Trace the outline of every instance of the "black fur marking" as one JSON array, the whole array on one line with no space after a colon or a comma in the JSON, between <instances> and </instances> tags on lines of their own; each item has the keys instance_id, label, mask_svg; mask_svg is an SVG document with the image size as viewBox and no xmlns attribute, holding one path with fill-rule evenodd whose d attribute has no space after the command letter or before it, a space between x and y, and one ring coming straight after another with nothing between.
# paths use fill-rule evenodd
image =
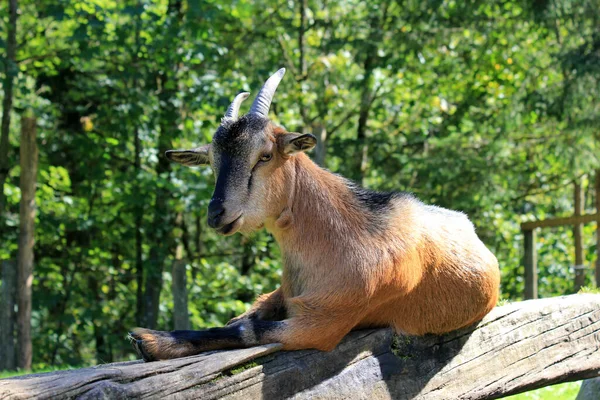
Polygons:
<instances>
[{"instance_id":1,"label":"black fur marking","mask_svg":"<svg viewBox=\"0 0 600 400\"><path fill-rule=\"evenodd\" d=\"M197 348L198 352L215 349L224 348L240 348L254 346L261 344L265 333L281 328L284 323L280 321L268 321L257 319L242 319L228 326L198 331L186 330L173 331L169 333L180 344L188 343Z\"/></svg>"},{"instance_id":2,"label":"black fur marking","mask_svg":"<svg viewBox=\"0 0 600 400\"><path fill-rule=\"evenodd\" d=\"M170 332L171 336L179 342L182 343L190 343L195 346L205 347L210 341L217 341L236 342L240 341L240 337L238 331L235 327L227 326L229 327L217 328L212 328L205 330L198 331L188 330L178 330Z\"/></svg>"},{"instance_id":3,"label":"black fur marking","mask_svg":"<svg viewBox=\"0 0 600 400\"><path fill-rule=\"evenodd\" d=\"M213 151L215 155L214 164L215 171L218 177L213 197L214 200L225 201L230 190L243 189L242 185L247 184L247 194L251 190L252 182L253 165L256 161L253 155L263 147L267 138L264 132L270 120L254 115L246 115L235 121L225 120L214 135L212 143Z\"/></svg>"},{"instance_id":4,"label":"black fur marking","mask_svg":"<svg viewBox=\"0 0 600 400\"><path fill-rule=\"evenodd\" d=\"M285 323L282 321L270 321L258 319L249 319L248 321L250 324L254 334L254 337L258 340L256 341L262 342L263 336L264 338L265 333L270 332L274 330L282 329Z\"/></svg>"},{"instance_id":5,"label":"black fur marking","mask_svg":"<svg viewBox=\"0 0 600 400\"><path fill-rule=\"evenodd\" d=\"M262 141L266 138L261 134L266 128L268 123L268 119L253 115L246 115L233 122L225 121L217 130L213 138L213 145L217 147L220 151L226 152L232 155L238 155L246 152L245 150L254 148L258 141Z\"/></svg>"},{"instance_id":6,"label":"black fur marking","mask_svg":"<svg viewBox=\"0 0 600 400\"><path fill-rule=\"evenodd\" d=\"M387 212L390 208L390 203L395 199L399 199L405 197L413 197L409 193L403 192L379 192L363 188L353 184L348 186L355 196L359 203L361 205L369 211L376 214Z\"/></svg>"},{"instance_id":7,"label":"black fur marking","mask_svg":"<svg viewBox=\"0 0 600 400\"><path fill-rule=\"evenodd\" d=\"M368 222L365 227L369 233L376 235L380 234L387 229L387 220L384 216L393 210L394 204L396 200L405 199L414 199L412 194L405 192L379 192L363 188L353 183L348 182L348 187L355 198L357 207L369 215Z\"/></svg>"}]
</instances>

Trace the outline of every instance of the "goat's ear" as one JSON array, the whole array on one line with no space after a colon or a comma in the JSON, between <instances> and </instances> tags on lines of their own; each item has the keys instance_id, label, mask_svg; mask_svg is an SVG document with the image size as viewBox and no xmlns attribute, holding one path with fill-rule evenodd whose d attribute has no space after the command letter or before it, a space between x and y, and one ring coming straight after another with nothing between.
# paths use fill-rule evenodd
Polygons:
<instances>
[{"instance_id":1,"label":"goat's ear","mask_svg":"<svg viewBox=\"0 0 600 400\"><path fill-rule=\"evenodd\" d=\"M170 150L165 153L165 156L171 161L187 166L209 165L209 157L210 143L193 149L185 150Z\"/></svg>"},{"instance_id":2,"label":"goat's ear","mask_svg":"<svg viewBox=\"0 0 600 400\"><path fill-rule=\"evenodd\" d=\"M315 136L311 134L286 133L281 136L281 148L283 153L287 155L292 155L303 151L307 151L312 149L317 145L317 140Z\"/></svg>"}]
</instances>

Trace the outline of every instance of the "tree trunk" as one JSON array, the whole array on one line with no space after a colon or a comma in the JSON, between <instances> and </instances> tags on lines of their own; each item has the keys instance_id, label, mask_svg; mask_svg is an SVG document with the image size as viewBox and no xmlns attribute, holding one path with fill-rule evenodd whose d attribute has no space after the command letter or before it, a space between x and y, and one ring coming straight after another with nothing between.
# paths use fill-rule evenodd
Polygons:
<instances>
[{"instance_id":1,"label":"tree trunk","mask_svg":"<svg viewBox=\"0 0 600 400\"><path fill-rule=\"evenodd\" d=\"M190 329L188 309L187 288L186 261L182 259L176 259L173 264L172 273L172 283L173 307L174 330L186 330Z\"/></svg>"},{"instance_id":2,"label":"tree trunk","mask_svg":"<svg viewBox=\"0 0 600 400\"><path fill-rule=\"evenodd\" d=\"M197 260L199 263L204 254L204 245L202 231L203 233L202 222L202 218L203 218L201 209L199 209L198 213L195 217L195 229L196 227L195 235L196 255ZM196 282L197 272L197 268L192 268L191 273L192 282Z\"/></svg>"},{"instance_id":3,"label":"tree trunk","mask_svg":"<svg viewBox=\"0 0 600 400\"><path fill-rule=\"evenodd\" d=\"M369 148L367 134L367 124L372 103L374 80L375 59L377 50L376 43L378 24L378 19L373 16L370 23L371 27L371 31L369 35L369 44L363 65L364 71L364 76L361 84L362 88L359 112L354 161L355 163L354 172L354 179L359 183L364 184L364 179L368 164L368 150Z\"/></svg>"},{"instance_id":4,"label":"tree trunk","mask_svg":"<svg viewBox=\"0 0 600 400\"><path fill-rule=\"evenodd\" d=\"M305 37L306 27L306 20L307 0L301 0L297 3L299 4L300 24L298 28L298 43L299 53L298 66L299 80L304 80L306 76L307 72ZM305 102L305 85L300 85L299 105L302 122L301 133L308 133L308 111Z\"/></svg>"},{"instance_id":5,"label":"tree trunk","mask_svg":"<svg viewBox=\"0 0 600 400\"><path fill-rule=\"evenodd\" d=\"M600 288L600 169L596 169L596 184L594 185L596 190L596 214L598 218L596 222L596 287Z\"/></svg>"},{"instance_id":6,"label":"tree trunk","mask_svg":"<svg viewBox=\"0 0 600 400\"><path fill-rule=\"evenodd\" d=\"M242 256L241 261L241 272L240 270L241 275L245 276L249 274L251 270L254 265L254 255L252 251L253 240L248 237L243 236L240 243L243 248Z\"/></svg>"},{"instance_id":7,"label":"tree trunk","mask_svg":"<svg viewBox=\"0 0 600 400\"><path fill-rule=\"evenodd\" d=\"M37 178L38 156L38 150L36 142L36 119L32 117L23 117L21 123L21 133L20 164L21 168L20 187L21 191L19 244L18 259L18 313L17 317L19 354L18 359L18 366L23 369L30 369L32 360L31 321L31 305L34 255L33 251L34 243L34 226L36 209L35 204L35 191Z\"/></svg>"},{"instance_id":8,"label":"tree trunk","mask_svg":"<svg viewBox=\"0 0 600 400\"><path fill-rule=\"evenodd\" d=\"M144 277L143 254L143 239L142 235L143 209L141 201L137 200L134 207L135 241L135 260L136 282L137 286L136 293L136 321L139 326L143 326L145 321L143 321L144 316L143 307L143 289ZM139 134L139 130L135 128L134 137L134 148L135 150L134 165L135 176L137 177L141 169L141 161L140 156L141 150L141 146ZM140 185L136 183L136 188L138 192L138 197L140 194Z\"/></svg>"},{"instance_id":9,"label":"tree trunk","mask_svg":"<svg viewBox=\"0 0 600 400\"><path fill-rule=\"evenodd\" d=\"M327 130L323 124L317 123L319 124L315 124L313 131L315 136L317 137L317 144L314 153L314 160L320 167L325 167L325 161L327 149Z\"/></svg>"},{"instance_id":10,"label":"tree trunk","mask_svg":"<svg viewBox=\"0 0 600 400\"><path fill-rule=\"evenodd\" d=\"M134 176L135 182L134 186L137 194L134 206L135 244L135 262L136 288L136 322L138 326L144 326L144 275L143 252L143 237L142 232L144 208L141 199L142 193L140 182L138 182L138 177L141 171L141 156L142 148L139 125L134 127ZM134 66L138 67L138 54L140 46L141 18L142 13L140 8L137 13L137 17L135 21L135 47L133 59ZM132 120L138 121L141 113L138 107L132 107L132 111L135 110L134 115L131 115ZM132 77L132 85L135 89L139 85L137 77ZM137 2L137 7L141 8L142 4Z\"/></svg>"},{"instance_id":11,"label":"tree trunk","mask_svg":"<svg viewBox=\"0 0 600 400\"><path fill-rule=\"evenodd\" d=\"M173 312L174 330L186 330L190 329L188 309L187 275L186 268L186 262L183 257L183 252L184 248L181 235L179 236L176 249L175 258L172 268L172 285L173 307ZM183 217L182 213L178 213L177 218L177 222L179 226L183 226Z\"/></svg>"},{"instance_id":12,"label":"tree trunk","mask_svg":"<svg viewBox=\"0 0 600 400\"><path fill-rule=\"evenodd\" d=\"M149 242L151 247L149 257L145 271L144 300L144 326L155 330L157 326L160 298L160 294L163 283L162 275L165 261L169 252L170 235L172 220L168 206L169 196L167 189L164 186L157 188L153 222ZM162 177L159 179L168 179L163 176L168 175L169 167L164 165L164 162L160 161L157 170L157 174ZM164 159L165 148L171 146L165 146L159 143L159 148L160 160ZM160 135L159 142L164 142L166 134L162 133Z\"/></svg>"},{"instance_id":13,"label":"tree trunk","mask_svg":"<svg viewBox=\"0 0 600 400\"><path fill-rule=\"evenodd\" d=\"M368 157L369 147L367 126L370 113L376 93L374 86L375 81L374 72L377 66L377 51L383 39L382 34L386 24L389 3L384 2L378 7L373 6L368 18L370 28L367 40L364 60L363 64L364 74L361 84L362 89L359 112L359 117L356 137L354 179L365 186L365 177L368 167Z\"/></svg>"},{"instance_id":14,"label":"tree trunk","mask_svg":"<svg viewBox=\"0 0 600 400\"><path fill-rule=\"evenodd\" d=\"M17 274L16 263L12 261L2 261L2 280L0 310L0 371L5 370L12 370L16 368L15 357L15 338L14 334L15 326L15 305Z\"/></svg>"},{"instance_id":15,"label":"tree trunk","mask_svg":"<svg viewBox=\"0 0 600 400\"><path fill-rule=\"evenodd\" d=\"M94 297L94 301L91 306L92 322L94 330L94 334L96 351L96 362L98 365L107 363L112 361L112 354L109 352L105 338L105 333L108 327L104 327L101 321L102 313L102 306L103 300L98 280L92 275L88 280L88 287L90 292Z\"/></svg>"},{"instance_id":16,"label":"tree trunk","mask_svg":"<svg viewBox=\"0 0 600 400\"><path fill-rule=\"evenodd\" d=\"M238 399L392 399L473 399L491 399L522 392L557 383L597 377L600 370L600 321L600 295L581 294L515 303L496 308L480 322L469 327L439 336L429 335L418 337L393 334L390 329L352 331L331 353L309 350L273 353L282 347L278 343L245 349L211 352L179 359L147 363L129 362L71 371L65 371L0 380L0 398L7 399L95 399L99 398Z\"/></svg>"},{"instance_id":17,"label":"tree trunk","mask_svg":"<svg viewBox=\"0 0 600 400\"><path fill-rule=\"evenodd\" d=\"M169 206L170 193L165 184L156 187L156 197L150 243L151 247L145 279L144 302L145 326L151 329L155 329L157 325L161 290L163 282L162 274L165 262L167 258L172 240L171 235L173 220ZM172 141L179 133L178 122L180 111L173 103L176 98L178 62L169 55L164 56L167 62L163 70L159 72L158 77L160 84L159 101L161 106L160 123L160 131L158 139L158 161L156 169L156 173L159 180L168 180L171 169L170 163L164 155L166 151L172 148ZM170 27L166 37L172 39L176 37L182 17L182 7L181 0L169 0L167 13L170 20Z\"/></svg>"},{"instance_id":18,"label":"tree trunk","mask_svg":"<svg viewBox=\"0 0 600 400\"><path fill-rule=\"evenodd\" d=\"M0 129L0 216L4 214L6 199L4 192L4 185L11 166L8 159L9 141L9 136L13 96L14 77L17 75L18 69L16 62L16 51L17 45L16 40L17 18L17 0L9 0L8 9L9 7L9 19L7 29L6 56L4 63L5 67L4 93L3 104L3 111Z\"/></svg>"}]
</instances>

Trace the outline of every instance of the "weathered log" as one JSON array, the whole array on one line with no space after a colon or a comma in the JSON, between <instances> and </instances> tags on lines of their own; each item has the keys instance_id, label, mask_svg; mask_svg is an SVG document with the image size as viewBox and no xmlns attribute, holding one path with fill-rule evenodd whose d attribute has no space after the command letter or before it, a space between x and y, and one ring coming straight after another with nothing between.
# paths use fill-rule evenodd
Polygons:
<instances>
[{"instance_id":1,"label":"weathered log","mask_svg":"<svg viewBox=\"0 0 600 400\"><path fill-rule=\"evenodd\" d=\"M600 295L582 294L577 295L521 302L498 307L475 326L439 336L412 337L394 334L388 329L353 331L334 351L327 353L316 351L276 352L281 345L275 344L247 349L215 352L175 360L146 363L140 361L102 365L92 368L26 376L0 380L0 399L38 398L42 399L79 398L97 398L250 399L256 398L333 399L351 398L356 399L491 399L557 383L600 376Z\"/></svg>"}]
</instances>

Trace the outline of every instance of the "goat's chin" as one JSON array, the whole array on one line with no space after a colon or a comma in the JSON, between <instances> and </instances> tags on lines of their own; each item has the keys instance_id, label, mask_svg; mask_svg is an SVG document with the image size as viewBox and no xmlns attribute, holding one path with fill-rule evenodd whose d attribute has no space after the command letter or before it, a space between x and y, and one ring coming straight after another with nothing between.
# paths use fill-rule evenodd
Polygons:
<instances>
[{"instance_id":1,"label":"goat's chin","mask_svg":"<svg viewBox=\"0 0 600 400\"><path fill-rule=\"evenodd\" d=\"M244 219L244 223L238 228L238 232L244 235L249 235L257 231L258 231L264 227L264 223L257 219L255 219L251 217Z\"/></svg>"},{"instance_id":2,"label":"goat's chin","mask_svg":"<svg viewBox=\"0 0 600 400\"><path fill-rule=\"evenodd\" d=\"M220 228L216 229L216 232L221 235L225 236L229 236L234 234L240 230L244 223L244 219L243 215L242 215L232 222Z\"/></svg>"}]
</instances>

